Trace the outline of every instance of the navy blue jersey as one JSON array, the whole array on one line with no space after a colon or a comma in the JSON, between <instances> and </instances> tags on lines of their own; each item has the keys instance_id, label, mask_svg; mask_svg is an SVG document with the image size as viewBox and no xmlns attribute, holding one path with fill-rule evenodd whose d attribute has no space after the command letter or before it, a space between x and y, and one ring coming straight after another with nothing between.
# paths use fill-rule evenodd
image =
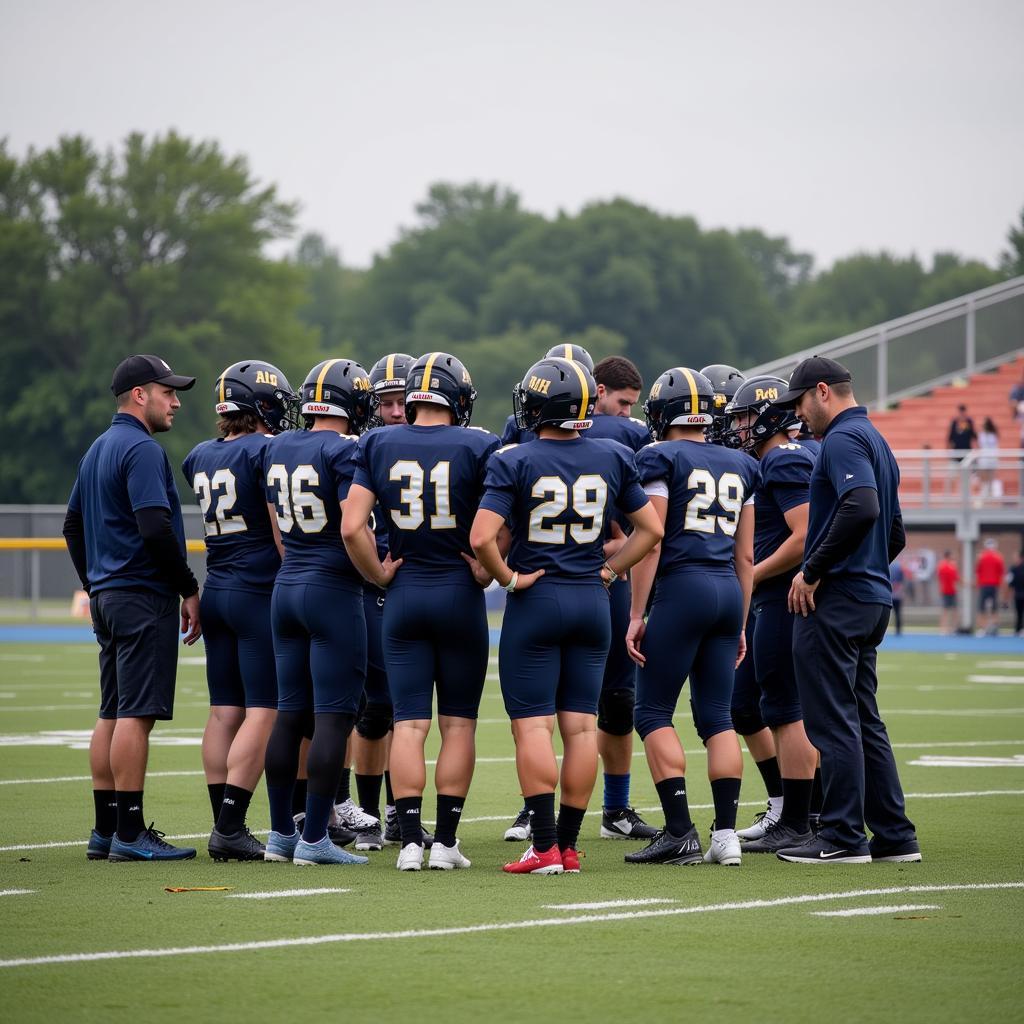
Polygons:
<instances>
[{"instance_id":1,"label":"navy blue jersey","mask_svg":"<svg viewBox=\"0 0 1024 1024\"><path fill-rule=\"evenodd\" d=\"M651 443L652 438L646 425L638 419L614 415L594 414L591 428L581 432L583 438L609 438L623 444L635 452Z\"/></svg>"},{"instance_id":2,"label":"navy blue jersey","mask_svg":"<svg viewBox=\"0 0 1024 1024\"><path fill-rule=\"evenodd\" d=\"M375 493L388 534L388 546L393 558L405 559L395 578L395 583L436 581L450 575L463 581L472 577L461 553L470 553L469 532L483 488L484 472L490 454L501 445L497 437L486 430L445 425L427 426L397 425L368 432L362 437L354 455L355 482Z\"/></svg>"},{"instance_id":3,"label":"navy blue jersey","mask_svg":"<svg viewBox=\"0 0 1024 1024\"><path fill-rule=\"evenodd\" d=\"M501 445L506 446L510 444L516 444L527 443L536 439L537 435L533 431L520 428L516 423L515 415L509 415L505 423L500 439Z\"/></svg>"},{"instance_id":4,"label":"navy blue jersey","mask_svg":"<svg viewBox=\"0 0 1024 1024\"><path fill-rule=\"evenodd\" d=\"M785 513L809 501L809 483L816 457L803 443L789 442L770 449L760 460L755 503L754 561L761 562L775 552L791 533L785 519ZM757 589L760 595L776 589L787 591L798 568L794 568L761 582Z\"/></svg>"},{"instance_id":5,"label":"navy blue jersey","mask_svg":"<svg viewBox=\"0 0 1024 1024\"><path fill-rule=\"evenodd\" d=\"M516 571L529 572L544 568L546 575L542 578L592 583L604 561L603 548L606 521L616 508L627 515L647 504L647 498L640 486L632 452L619 443L604 439L585 440L581 438L563 441L541 438L530 444L505 447L494 454L488 466L485 493L479 505L504 517L513 534L509 563Z\"/></svg>"},{"instance_id":6,"label":"navy blue jersey","mask_svg":"<svg viewBox=\"0 0 1024 1024\"><path fill-rule=\"evenodd\" d=\"M734 573L735 535L743 505L749 501L754 491L758 469L756 461L744 453L697 441L678 440L658 442L647 446L637 455L637 466L641 480L649 494L659 494L668 499L668 510L658 569L658 577L682 570Z\"/></svg>"},{"instance_id":7,"label":"navy blue jersey","mask_svg":"<svg viewBox=\"0 0 1024 1024\"><path fill-rule=\"evenodd\" d=\"M821 448L821 442L812 438L805 438L796 442L808 449L814 456L816 458Z\"/></svg>"},{"instance_id":8,"label":"navy blue jersey","mask_svg":"<svg viewBox=\"0 0 1024 1024\"><path fill-rule=\"evenodd\" d=\"M271 590L281 561L274 539L267 506L263 460L270 435L255 433L237 437L230 441L218 439L201 442L184 460L182 470L202 510L206 536L207 570L206 587Z\"/></svg>"},{"instance_id":9,"label":"navy blue jersey","mask_svg":"<svg viewBox=\"0 0 1024 1024\"><path fill-rule=\"evenodd\" d=\"M169 510L173 530L184 556L185 538L180 501L167 455L142 423L131 414L119 413L113 417L110 427L94 441L80 463L77 477L68 504L70 510L81 514L83 518L89 588L93 595L105 589L142 587L166 595L175 594L175 588L162 577L146 551L135 518L135 512L145 508L164 508Z\"/></svg>"},{"instance_id":10,"label":"navy blue jersey","mask_svg":"<svg viewBox=\"0 0 1024 1024\"><path fill-rule=\"evenodd\" d=\"M854 599L862 602L891 605L892 594L889 570L888 543L893 519L901 513L898 500L899 470L892 453L884 439L868 418L866 408L859 406L841 412L827 428L810 482L810 505L805 560L824 540L843 496L854 488L868 487L877 491L880 514L867 535L853 554L828 569L822 580Z\"/></svg>"},{"instance_id":11,"label":"navy blue jersey","mask_svg":"<svg viewBox=\"0 0 1024 1024\"><path fill-rule=\"evenodd\" d=\"M264 472L267 500L275 505L286 556L277 577L277 582L329 584L333 579L361 583L363 579L348 557L340 535L341 512L339 503L347 498L354 467L351 457L356 447L356 440L329 430L314 431L287 431L271 439L264 451Z\"/></svg>"}]
</instances>

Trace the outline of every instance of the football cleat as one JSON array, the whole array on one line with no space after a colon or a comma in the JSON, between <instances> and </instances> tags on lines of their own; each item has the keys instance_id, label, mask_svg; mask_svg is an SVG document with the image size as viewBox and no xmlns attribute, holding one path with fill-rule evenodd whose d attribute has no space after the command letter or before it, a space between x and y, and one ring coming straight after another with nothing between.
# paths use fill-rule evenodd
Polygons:
<instances>
[{"instance_id":1,"label":"football cleat","mask_svg":"<svg viewBox=\"0 0 1024 1024\"><path fill-rule=\"evenodd\" d=\"M292 860L294 864L301 866L332 865L355 865L368 863L368 858L352 854L334 845L326 834L317 843L310 843L300 839L295 848Z\"/></svg>"},{"instance_id":2,"label":"football cleat","mask_svg":"<svg viewBox=\"0 0 1024 1024\"><path fill-rule=\"evenodd\" d=\"M123 842L115 833L112 839L108 859L112 862L183 860L195 858L196 852L195 848L177 847L164 841L165 833L155 830L152 822L149 827L140 833L132 843Z\"/></svg>"},{"instance_id":3,"label":"football cleat","mask_svg":"<svg viewBox=\"0 0 1024 1024\"><path fill-rule=\"evenodd\" d=\"M327 830L328 836L335 845L343 848L353 842L357 836L356 832L341 824L329 824Z\"/></svg>"},{"instance_id":4,"label":"football cleat","mask_svg":"<svg viewBox=\"0 0 1024 1024\"><path fill-rule=\"evenodd\" d=\"M562 855L556 843L547 851L537 852L531 844L518 861L507 863L503 866L503 871L512 874L525 874L548 875L561 874L564 870Z\"/></svg>"},{"instance_id":5,"label":"football cleat","mask_svg":"<svg viewBox=\"0 0 1024 1024\"><path fill-rule=\"evenodd\" d=\"M781 849L802 845L813 837L813 832L809 829L805 832L799 832L787 825L777 822L760 839L747 842L742 845L742 853L774 853Z\"/></svg>"},{"instance_id":6,"label":"football cleat","mask_svg":"<svg viewBox=\"0 0 1024 1024\"><path fill-rule=\"evenodd\" d=\"M272 830L268 834L264 856L264 860L268 862L280 862L284 863L291 862L297 845L299 841L300 834L297 830L288 836Z\"/></svg>"},{"instance_id":7,"label":"football cleat","mask_svg":"<svg viewBox=\"0 0 1024 1024\"><path fill-rule=\"evenodd\" d=\"M882 843L876 839L869 844L872 862L886 862L901 863L920 862L922 858L918 841L913 839L897 843Z\"/></svg>"},{"instance_id":8,"label":"football cleat","mask_svg":"<svg viewBox=\"0 0 1024 1024\"><path fill-rule=\"evenodd\" d=\"M712 830L708 849L703 858L705 863L729 866L739 866L741 862L741 844L734 829L723 829L719 830Z\"/></svg>"},{"instance_id":9,"label":"football cleat","mask_svg":"<svg viewBox=\"0 0 1024 1024\"><path fill-rule=\"evenodd\" d=\"M792 863L823 865L832 864L865 864L871 862L872 857L866 849L860 852L841 847L818 835L803 844L778 850L775 855L781 860Z\"/></svg>"},{"instance_id":10,"label":"football cleat","mask_svg":"<svg viewBox=\"0 0 1024 1024\"><path fill-rule=\"evenodd\" d=\"M696 826L692 825L683 837L674 836L666 830L660 831L646 848L624 856L625 863L650 864L693 865L702 863L703 854Z\"/></svg>"},{"instance_id":11,"label":"football cleat","mask_svg":"<svg viewBox=\"0 0 1024 1024\"><path fill-rule=\"evenodd\" d=\"M87 847L87 858L90 860L107 860L109 855L113 836L107 837L102 835L93 828L90 835Z\"/></svg>"},{"instance_id":12,"label":"football cleat","mask_svg":"<svg viewBox=\"0 0 1024 1024\"><path fill-rule=\"evenodd\" d=\"M520 842L528 840L531 836L532 830L529 811L524 807L519 813L512 824L504 833L504 840L511 842Z\"/></svg>"},{"instance_id":13,"label":"football cleat","mask_svg":"<svg viewBox=\"0 0 1024 1024\"><path fill-rule=\"evenodd\" d=\"M570 847L561 850L564 873L580 873L580 858L586 855Z\"/></svg>"},{"instance_id":14,"label":"football cleat","mask_svg":"<svg viewBox=\"0 0 1024 1024\"><path fill-rule=\"evenodd\" d=\"M658 829L646 823L635 811L631 806L620 809L603 809L600 837L608 839L622 839L651 840L657 835Z\"/></svg>"},{"instance_id":15,"label":"football cleat","mask_svg":"<svg viewBox=\"0 0 1024 1024\"><path fill-rule=\"evenodd\" d=\"M462 854L458 838L450 848L439 842L433 844L430 851L429 866L430 870L444 870L463 869L471 867L471 861Z\"/></svg>"},{"instance_id":16,"label":"football cleat","mask_svg":"<svg viewBox=\"0 0 1024 1024\"><path fill-rule=\"evenodd\" d=\"M396 862L397 869L401 871L420 871L422 867L424 851L424 846L413 843L409 843L402 847Z\"/></svg>"},{"instance_id":17,"label":"football cleat","mask_svg":"<svg viewBox=\"0 0 1024 1024\"><path fill-rule=\"evenodd\" d=\"M375 851L383 849L383 841L381 825L379 820L374 819L373 824L358 831L356 835L354 849L362 851Z\"/></svg>"},{"instance_id":18,"label":"football cleat","mask_svg":"<svg viewBox=\"0 0 1024 1024\"><path fill-rule=\"evenodd\" d=\"M781 816L783 802L781 797L769 798L766 811L756 813L754 821L749 827L737 831L738 838L745 841L760 839L777 824Z\"/></svg>"},{"instance_id":19,"label":"football cleat","mask_svg":"<svg viewBox=\"0 0 1024 1024\"><path fill-rule=\"evenodd\" d=\"M386 811L386 823L383 835L383 846L402 845L401 833L396 810L392 807ZM430 849L434 841L434 836L421 826L422 844L426 849Z\"/></svg>"},{"instance_id":20,"label":"football cleat","mask_svg":"<svg viewBox=\"0 0 1024 1024\"><path fill-rule=\"evenodd\" d=\"M378 818L366 812L350 798L341 803L334 806L338 823L358 833L365 830L370 830L375 826L379 828L380 823Z\"/></svg>"},{"instance_id":21,"label":"football cleat","mask_svg":"<svg viewBox=\"0 0 1024 1024\"><path fill-rule=\"evenodd\" d=\"M235 860L241 861L264 860L266 848L245 826L240 830L231 834L222 834L214 828L209 838L208 847L209 854L215 861L224 862Z\"/></svg>"}]
</instances>

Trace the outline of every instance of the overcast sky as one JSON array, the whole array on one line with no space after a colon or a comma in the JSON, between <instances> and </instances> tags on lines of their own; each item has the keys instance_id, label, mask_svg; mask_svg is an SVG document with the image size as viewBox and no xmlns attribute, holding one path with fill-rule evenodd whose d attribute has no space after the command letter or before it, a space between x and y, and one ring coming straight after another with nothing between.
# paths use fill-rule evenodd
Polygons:
<instances>
[{"instance_id":1,"label":"overcast sky","mask_svg":"<svg viewBox=\"0 0 1024 1024\"><path fill-rule=\"evenodd\" d=\"M815 254L820 264L863 250L929 256L942 249L994 262L1024 201L1024 4L1019 0L805 2L608 2L601 0L414 2L179 0L166 5L140 0L0 0L0 133L16 153L51 144L62 133L81 132L107 147L135 129L217 139L228 152L246 154L256 175L301 204L300 225L323 232L349 264L366 265L414 221L413 207L434 179L499 181L521 193L525 207L549 214L620 194L668 213L695 215L703 227L757 226Z\"/></svg>"}]
</instances>

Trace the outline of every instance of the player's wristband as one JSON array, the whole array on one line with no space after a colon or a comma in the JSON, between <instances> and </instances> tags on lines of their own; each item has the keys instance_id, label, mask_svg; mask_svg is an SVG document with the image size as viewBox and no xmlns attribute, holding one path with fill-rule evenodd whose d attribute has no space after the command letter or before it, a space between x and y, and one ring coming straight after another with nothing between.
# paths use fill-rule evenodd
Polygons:
<instances>
[{"instance_id":1,"label":"player's wristband","mask_svg":"<svg viewBox=\"0 0 1024 1024\"><path fill-rule=\"evenodd\" d=\"M513 593L515 590L518 582L519 576L518 572L513 572L513 573L509 581L503 588L507 593Z\"/></svg>"},{"instance_id":2,"label":"player's wristband","mask_svg":"<svg viewBox=\"0 0 1024 1024\"><path fill-rule=\"evenodd\" d=\"M613 584L618 577L618 573L607 563L604 563L599 571L603 585L608 589ZM605 580L603 573L605 569L612 574L610 580Z\"/></svg>"}]
</instances>

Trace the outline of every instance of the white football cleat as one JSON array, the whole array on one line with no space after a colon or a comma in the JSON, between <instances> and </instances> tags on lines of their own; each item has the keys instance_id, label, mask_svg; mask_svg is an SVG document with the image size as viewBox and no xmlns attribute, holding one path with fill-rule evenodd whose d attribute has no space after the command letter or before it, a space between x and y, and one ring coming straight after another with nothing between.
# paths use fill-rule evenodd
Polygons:
<instances>
[{"instance_id":1,"label":"white football cleat","mask_svg":"<svg viewBox=\"0 0 1024 1024\"><path fill-rule=\"evenodd\" d=\"M753 823L748 827L737 832L738 837L742 840L757 840L763 838L774 826L780 819L782 812L783 801L782 797L770 797L768 802L766 810L757 814Z\"/></svg>"},{"instance_id":2,"label":"white football cleat","mask_svg":"<svg viewBox=\"0 0 1024 1024\"><path fill-rule=\"evenodd\" d=\"M397 859L396 866L399 871L420 871L422 868L424 852L424 846L414 843L410 843L402 847Z\"/></svg>"},{"instance_id":3,"label":"white football cleat","mask_svg":"<svg viewBox=\"0 0 1024 1024\"><path fill-rule=\"evenodd\" d=\"M380 824L379 819L364 811L349 798L342 803L335 805L334 809L339 823L353 831L359 833L371 831L375 828L379 830Z\"/></svg>"},{"instance_id":4,"label":"white football cleat","mask_svg":"<svg viewBox=\"0 0 1024 1024\"><path fill-rule=\"evenodd\" d=\"M712 831L708 850L704 854L704 862L710 864L715 863L728 866L737 866L741 864L741 846L738 835L734 829L723 829Z\"/></svg>"},{"instance_id":5,"label":"white football cleat","mask_svg":"<svg viewBox=\"0 0 1024 1024\"><path fill-rule=\"evenodd\" d=\"M453 847L448 847L436 841L431 848L429 859L429 869L434 870L448 870L469 868L472 862L462 854L457 838Z\"/></svg>"}]
</instances>

